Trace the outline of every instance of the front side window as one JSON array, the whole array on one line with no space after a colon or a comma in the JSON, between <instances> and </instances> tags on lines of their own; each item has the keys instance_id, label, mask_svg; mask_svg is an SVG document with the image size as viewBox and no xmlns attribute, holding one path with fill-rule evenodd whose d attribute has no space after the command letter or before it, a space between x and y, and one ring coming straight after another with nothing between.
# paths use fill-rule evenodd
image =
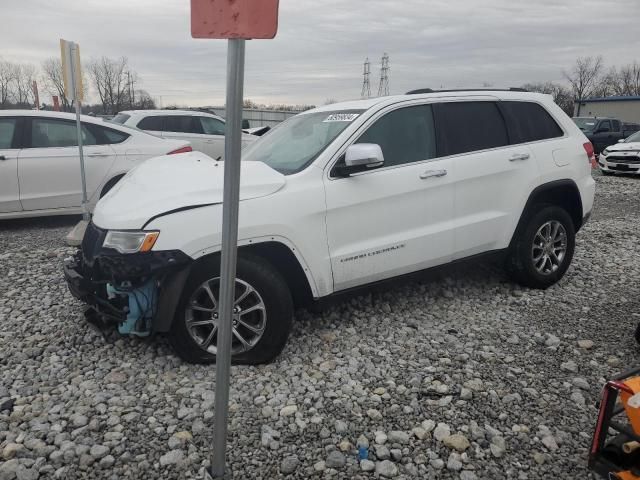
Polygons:
<instances>
[{"instance_id":1,"label":"front side window","mask_svg":"<svg viewBox=\"0 0 640 480\"><path fill-rule=\"evenodd\" d=\"M34 118L32 121L31 136L31 148L43 148L66 147L77 146L77 131L75 122L55 119L41 118ZM95 136L87 129L86 125L82 124L82 131L83 145L89 146L97 144Z\"/></svg>"},{"instance_id":2,"label":"front side window","mask_svg":"<svg viewBox=\"0 0 640 480\"><path fill-rule=\"evenodd\" d=\"M210 117L197 117L201 124L202 129L204 134L211 135L225 135L225 126L224 122L214 118Z\"/></svg>"},{"instance_id":3,"label":"front side window","mask_svg":"<svg viewBox=\"0 0 640 480\"><path fill-rule=\"evenodd\" d=\"M163 119L167 117L160 116L148 116L139 121L137 125L137 129L148 131L163 131Z\"/></svg>"},{"instance_id":4,"label":"front side window","mask_svg":"<svg viewBox=\"0 0 640 480\"><path fill-rule=\"evenodd\" d=\"M261 161L282 174L288 175L300 172L312 163L331 143L335 138L355 120L359 117L363 110L345 110L341 111L325 111L300 114L290 118L273 129L268 134L253 142L243 151L242 159L248 161Z\"/></svg>"},{"instance_id":5,"label":"front side window","mask_svg":"<svg viewBox=\"0 0 640 480\"><path fill-rule=\"evenodd\" d=\"M598 130L602 132L610 132L611 130L611 125L609 121L608 120L600 123Z\"/></svg>"},{"instance_id":6,"label":"front side window","mask_svg":"<svg viewBox=\"0 0 640 480\"><path fill-rule=\"evenodd\" d=\"M439 152L440 156L452 155L500 147L508 145L509 141L504 120L495 102L477 102L455 102L435 104L436 120Z\"/></svg>"},{"instance_id":7,"label":"front side window","mask_svg":"<svg viewBox=\"0 0 640 480\"><path fill-rule=\"evenodd\" d=\"M0 118L0 149L11 149L17 121L15 118Z\"/></svg>"},{"instance_id":8,"label":"front side window","mask_svg":"<svg viewBox=\"0 0 640 480\"><path fill-rule=\"evenodd\" d=\"M378 144L381 148L383 153L385 166L389 166L405 164L430 159L436 157L436 145L432 110L429 104L398 109L388 113L379 119L360 136L356 143L367 143Z\"/></svg>"},{"instance_id":9,"label":"front side window","mask_svg":"<svg viewBox=\"0 0 640 480\"><path fill-rule=\"evenodd\" d=\"M499 104L505 113L508 122L512 144L518 144L560 137L564 135L563 130L559 127L557 123L545 109L537 103L530 102L504 101Z\"/></svg>"}]
</instances>

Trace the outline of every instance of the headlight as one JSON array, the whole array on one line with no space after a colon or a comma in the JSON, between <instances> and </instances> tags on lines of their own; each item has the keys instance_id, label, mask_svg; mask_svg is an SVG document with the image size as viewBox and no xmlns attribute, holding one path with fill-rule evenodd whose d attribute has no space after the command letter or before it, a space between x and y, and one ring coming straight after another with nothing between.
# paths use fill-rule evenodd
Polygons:
<instances>
[{"instance_id":1,"label":"headlight","mask_svg":"<svg viewBox=\"0 0 640 480\"><path fill-rule=\"evenodd\" d=\"M121 253L126 254L141 252L146 252L152 249L158 237L160 232L156 231L151 231L147 232L141 231L109 231L106 236L102 246L105 248L111 248L116 250Z\"/></svg>"},{"instance_id":2,"label":"headlight","mask_svg":"<svg viewBox=\"0 0 640 480\"><path fill-rule=\"evenodd\" d=\"M605 156L607 156L610 152L608 148L605 148L602 153Z\"/></svg>"}]
</instances>

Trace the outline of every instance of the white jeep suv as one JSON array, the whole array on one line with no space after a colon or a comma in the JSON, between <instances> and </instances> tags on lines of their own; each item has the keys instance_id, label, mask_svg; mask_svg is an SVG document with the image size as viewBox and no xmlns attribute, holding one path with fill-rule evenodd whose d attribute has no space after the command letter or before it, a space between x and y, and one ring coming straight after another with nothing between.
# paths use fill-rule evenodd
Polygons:
<instances>
[{"instance_id":1,"label":"white jeep suv","mask_svg":"<svg viewBox=\"0 0 640 480\"><path fill-rule=\"evenodd\" d=\"M244 151L241 176L239 243L232 350L236 364L269 362L283 349L290 329L295 306L351 288L486 253L504 252L509 273L518 283L535 288L548 288L567 272L574 252L575 235L591 214L595 185L590 173L593 149L585 137L549 96L518 91L468 91L417 93L328 105L292 117ZM194 151L177 162L168 157L153 158L127 175L97 206L79 253L64 266L72 294L89 304L88 320L102 325L115 324L123 334L167 333L178 355L191 362L212 362L216 353L224 164Z\"/></svg>"}]
</instances>

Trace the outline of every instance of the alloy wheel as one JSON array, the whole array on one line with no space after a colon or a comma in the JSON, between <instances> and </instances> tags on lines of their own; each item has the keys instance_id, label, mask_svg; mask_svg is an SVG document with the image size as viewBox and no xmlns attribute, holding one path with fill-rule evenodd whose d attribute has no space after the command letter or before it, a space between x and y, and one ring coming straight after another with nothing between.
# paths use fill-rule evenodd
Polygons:
<instances>
[{"instance_id":1,"label":"alloy wheel","mask_svg":"<svg viewBox=\"0 0 640 480\"><path fill-rule=\"evenodd\" d=\"M534 267L539 274L545 275L549 275L557 271L564 260L567 252L567 233L562 223L556 220L550 220L545 223L539 228L534 237L531 254Z\"/></svg>"}]
</instances>

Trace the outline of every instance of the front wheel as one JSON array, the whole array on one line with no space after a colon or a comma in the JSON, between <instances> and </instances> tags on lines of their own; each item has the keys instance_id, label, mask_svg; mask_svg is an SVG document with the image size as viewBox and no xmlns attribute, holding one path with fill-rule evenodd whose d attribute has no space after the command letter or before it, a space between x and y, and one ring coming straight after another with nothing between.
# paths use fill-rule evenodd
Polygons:
<instances>
[{"instance_id":1,"label":"front wheel","mask_svg":"<svg viewBox=\"0 0 640 480\"><path fill-rule=\"evenodd\" d=\"M525 227L517 236L509 252L507 260L507 270L516 281L524 286L541 289L545 289L559 281L563 277L570 265L575 250L575 228L572 220L568 213L563 208L552 206L539 206L534 214L529 218Z\"/></svg>"},{"instance_id":2,"label":"front wheel","mask_svg":"<svg viewBox=\"0 0 640 480\"><path fill-rule=\"evenodd\" d=\"M291 295L285 280L271 264L261 258L253 256L243 256L238 258L236 275L235 298L232 321L232 363L237 364L258 364L270 362L279 354L284 347L291 328L293 315L293 304ZM192 363L215 363L217 349L220 282L220 256L213 256L201 260L195 267L185 285L170 331L170 343L181 358Z\"/></svg>"}]
</instances>

